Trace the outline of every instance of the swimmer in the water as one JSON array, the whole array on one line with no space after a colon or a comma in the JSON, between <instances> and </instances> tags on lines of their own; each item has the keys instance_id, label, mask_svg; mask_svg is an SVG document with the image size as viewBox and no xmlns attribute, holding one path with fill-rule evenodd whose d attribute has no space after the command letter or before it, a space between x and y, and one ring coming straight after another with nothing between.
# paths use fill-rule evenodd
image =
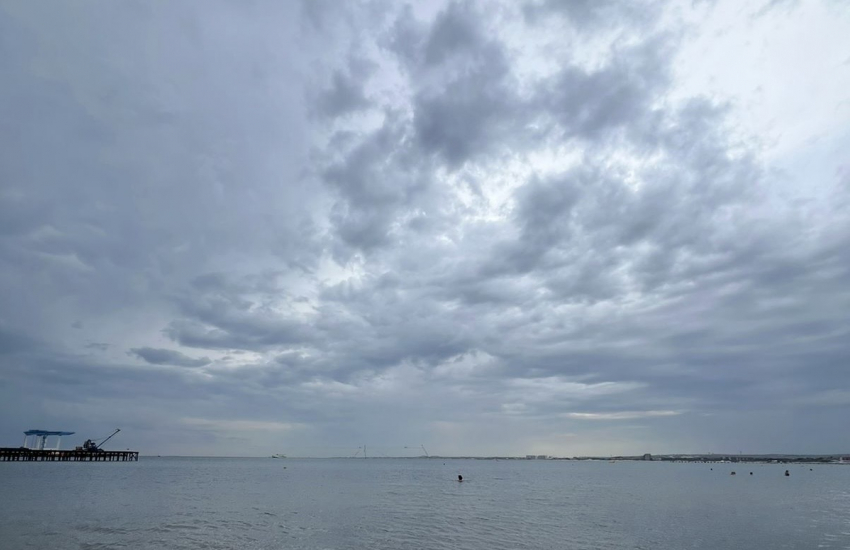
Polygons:
<instances>
[{"instance_id":1,"label":"swimmer in the water","mask_svg":"<svg viewBox=\"0 0 850 550\"><path fill-rule=\"evenodd\" d=\"M458 481L461 482L463 481L463 476L459 474L458 477Z\"/></svg>"}]
</instances>

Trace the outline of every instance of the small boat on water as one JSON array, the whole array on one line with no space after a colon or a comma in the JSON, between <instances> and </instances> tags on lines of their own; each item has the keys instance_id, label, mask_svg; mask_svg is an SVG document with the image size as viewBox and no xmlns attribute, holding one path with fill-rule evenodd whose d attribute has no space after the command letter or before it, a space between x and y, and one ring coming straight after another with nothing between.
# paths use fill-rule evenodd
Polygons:
<instances>
[{"instance_id":1,"label":"small boat on water","mask_svg":"<svg viewBox=\"0 0 850 550\"><path fill-rule=\"evenodd\" d=\"M272 458L278 459L282 459L286 458L286 455L282 454L275 454L270 457Z\"/></svg>"}]
</instances>

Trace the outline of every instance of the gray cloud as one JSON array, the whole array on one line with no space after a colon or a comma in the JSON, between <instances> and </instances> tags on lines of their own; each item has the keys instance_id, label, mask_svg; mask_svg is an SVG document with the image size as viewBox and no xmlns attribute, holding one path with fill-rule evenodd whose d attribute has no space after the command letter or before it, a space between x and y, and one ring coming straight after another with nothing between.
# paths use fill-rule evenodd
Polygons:
<instances>
[{"instance_id":1,"label":"gray cloud","mask_svg":"<svg viewBox=\"0 0 850 550\"><path fill-rule=\"evenodd\" d=\"M421 55L408 61L407 67L413 84L419 87L414 96L414 121L416 135L425 151L439 153L449 165L455 167L477 154L508 144L507 138L522 127L528 115L523 112L523 104L515 92L516 84L511 77L510 68L503 45L497 40L487 37L486 30L480 26L481 14L469 4L450 3L446 10L437 16L421 47ZM433 81L436 74L439 78L440 86L422 85L418 83ZM405 37L396 37L394 43L405 42Z\"/></svg>"},{"instance_id":2,"label":"gray cloud","mask_svg":"<svg viewBox=\"0 0 850 550\"><path fill-rule=\"evenodd\" d=\"M321 114L332 117L340 116L366 107L370 104L364 93L362 83L356 81L349 76L336 72L333 76L331 86L320 97L317 103Z\"/></svg>"},{"instance_id":3,"label":"gray cloud","mask_svg":"<svg viewBox=\"0 0 850 550\"><path fill-rule=\"evenodd\" d=\"M330 163L323 175L324 181L338 193L341 200L335 204L331 218L341 237L347 244L368 250L383 243L389 238L389 225L398 207L407 202L408 198L428 182L419 181L419 177L404 166L398 167L393 162L387 163L385 156L389 150L397 156L405 156L405 151L393 151L396 145L406 140L404 123L389 117L380 128L364 137L350 149L342 161Z\"/></svg>"},{"instance_id":4,"label":"gray cloud","mask_svg":"<svg viewBox=\"0 0 850 550\"><path fill-rule=\"evenodd\" d=\"M568 66L558 73L540 99L556 119L567 136L577 136L589 139L604 137L606 133L625 127L636 126L644 119L651 119L655 113L652 104L658 101L669 80L666 59L670 56L671 45L669 38L662 36L647 39L635 47L630 47L613 53L610 63L599 69L590 71Z\"/></svg>"},{"instance_id":5,"label":"gray cloud","mask_svg":"<svg viewBox=\"0 0 850 550\"><path fill-rule=\"evenodd\" d=\"M94 349L102 351L106 351L111 346L107 343L97 342L92 342L84 346L88 349Z\"/></svg>"},{"instance_id":6,"label":"gray cloud","mask_svg":"<svg viewBox=\"0 0 850 550\"><path fill-rule=\"evenodd\" d=\"M211 360L207 357L192 358L180 352L174 350L146 347L140 348L132 348L130 352L148 363L156 365L172 365L186 367L201 367L209 364Z\"/></svg>"},{"instance_id":7,"label":"gray cloud","mask_svg":"<svg viewBox=\"0 0 850 550\"><path fill-rule=\"evenodd\" d=\"M548 17L559 16L564 19L573 27L583 32L594 31L614 26L642 28L655 22L662 12L663 3L643 0L634 2L624 3L613 0L538 0L526 2L523 8L524 17L531 23L538 23Z\"/></svg>"},{"instance_id":8,"label":"gray cloud","mask_svg":"<svg viewBox=\"0 0 850 550\"><path fill-rule=\"evenodd\" d=\"M309 2L299 5L93 5L86 10L17 5L0 7L0 130L0 437L8 441L33 423L95 434L120 421L128 444L158 453L233 454L233 440L245 454L343 454L366 441L392 454L417 441L442 454L551 452L558 454L721 450L833 452L850 441L842 438L849 383L846 313L850 304L850 178L843 164L794 180L773 165L760 144L737 129L735 104L679 91L675 61L688 37L661 2L540 2L491 5L449 2L434 10L387 5L344 6Z\"/></svg>"}]
</instances>

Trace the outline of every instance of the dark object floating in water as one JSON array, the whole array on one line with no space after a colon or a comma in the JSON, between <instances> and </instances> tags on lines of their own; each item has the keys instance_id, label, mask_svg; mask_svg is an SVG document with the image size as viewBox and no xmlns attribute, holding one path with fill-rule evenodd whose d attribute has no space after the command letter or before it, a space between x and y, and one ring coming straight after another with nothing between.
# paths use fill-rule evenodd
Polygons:
<instances>
[{"instance_id":1,"label":"dark object floating in water","mask_svg":"<svg viewBox=\"0 0 850 550\"><path fill-rule=\"evenodd\" d=\"M733 471L729 474L732 475L736 475L736 473L737 472Z\"/></svg>"},{"instance_id":2,"label":"dark object floating in water","mask_svg":"<svg viewBox=\"0 0 850 550\"><path fill-rule=\"evenodd\" d=\"M463 480L463 476L459 474L458 477L458 482L462 482Z\"/></svg>"},{"instance_id":3,"label":"dark object floating in water","mask_svg":"<svg viewBox=\"0 0 850 550\"><path fill-rule=\"evenodd\" d=\"M749 475L753 475L753 472L750 472Z\"/></svg>"},{"instance_id":4,"label":"dark object floating in water","mask_svg":"<svg viewBox=\"0 0 850 550\"><path fill-rule=\"evenodd\" d=\"M786 470L784 475L787 477L791 475L790 474L789 470Z\"/></svg>"}]
</instances>

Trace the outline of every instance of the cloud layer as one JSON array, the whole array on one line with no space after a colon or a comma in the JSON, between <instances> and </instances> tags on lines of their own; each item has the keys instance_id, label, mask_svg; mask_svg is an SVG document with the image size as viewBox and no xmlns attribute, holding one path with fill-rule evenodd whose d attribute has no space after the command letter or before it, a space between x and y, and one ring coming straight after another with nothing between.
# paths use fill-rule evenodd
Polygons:
<instances>
[{"instance_id":1,"label":"cloud layer","mask_svg":"<svg viewBox=\"0 0 850 550\"><path fill-rule=\"evenodd\" d=\"M421 443L437 454L589 454L667 452L840 452L850 448L841 420L850 409L850 159L850 97L832 82L850 82L850 64L829 61L807 86L807 127L792 110L772 113L788 130L773 134L745 109L753 98L792 102L776 90L801 84L767 72L752 90L727 93L753 48L760 67L774 62L783 36L819 20L838 51L849 42L850 12L832 2L765 3L744 14L753 41L719 73L709 73L694 51L706 35L738 45L728 3L613 2L439 3L434 5L289 3L177 5L9 5L0 11L0 181L0 437L11 446L25 428L68 429L94 436L120 423L127 444L152 453L350 455L364 442L378 454L417 454ZM812 64L830 51L804 51L790 66Z\"/></svg>"}]
</instances>

